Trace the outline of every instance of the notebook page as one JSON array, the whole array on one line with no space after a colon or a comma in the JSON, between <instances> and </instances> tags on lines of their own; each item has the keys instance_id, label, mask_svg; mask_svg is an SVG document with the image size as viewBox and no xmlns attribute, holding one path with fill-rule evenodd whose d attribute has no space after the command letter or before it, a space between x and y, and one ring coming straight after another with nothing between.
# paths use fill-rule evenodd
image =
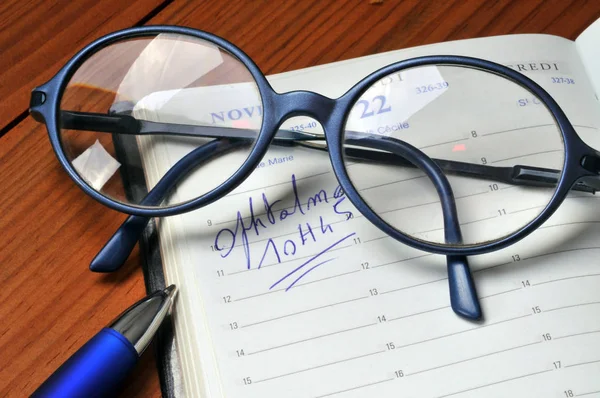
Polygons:
<instances>
[{"instance_id":1,"label":"notebook page","mask_svg":"<svg viewBox=\"0 0 600 398\"><path fill-rule=\"evenodd\" d=\"M189 395L240 397L359 397L536 396L575 396L600 391L600 382L593 377L600 369L600 320L596 315L600 301L596 286L600 273L596 261L600 231L600 211L595 196L575 192L543 227L517 245L489 255L470 257L486 321L478 324L459 319L450 309L444 257L413 250L387 237L357 213L338 187L326 153L300 148L272 148L250 178L228 196L196 212L161 220L161 243L167 280L181 287L176 313L176 331ZM556 98L580 133L600 148L592 91L572 42L540 34L464 41L424 47L273 76L270 81L277 90L310 89L335 98L365 74L395 60L427 54L461 54L490 59L519 69L547 89ZM498 210L498 203L516 193L507 186L480 181L466 186L481 197L471 205ZM156 168L168 157L177 159L186 149L166 147L164 153L153 153ZM510 201L505 207L516 221L532 204ZM305 117L287 121L287 127L319 128ZM552 77L571 78L576 84L553 83ZM510 130L510 117L498 121L500 130ZM474 116L473 132L479 130Z\"/></svg>"},{"instance_id":2,"label":"notebook page","mask_svg":"<svg viewBox=\"0 0 600 398\"><path fill-rule=\"evenodd\" d=\"M582 33L575 41L581 59L586 69L589 78L594 88L596 93L600 92L600 49L597 44L600 38L600 20L597 20Z\"/></svg>"}]
</instances>

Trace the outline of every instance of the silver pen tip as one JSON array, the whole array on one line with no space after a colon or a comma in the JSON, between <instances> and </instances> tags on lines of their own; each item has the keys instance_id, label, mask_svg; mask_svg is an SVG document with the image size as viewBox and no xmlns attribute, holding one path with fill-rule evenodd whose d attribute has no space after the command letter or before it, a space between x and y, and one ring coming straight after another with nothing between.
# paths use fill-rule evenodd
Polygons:
<instances>
[{"instance_id":1,"label":"silver pen tip","mask_svg":"<svg viewBox=\"0 0 600 398\"><path fill-rule=\"evenodd\" d=\"M175 285L171 285L166 288L155 292L139 301L128 309L110 325L108 327L116 331L121 334L132 344L139 355L146 349L159 327L167 316L175 300L177 289Z\"/></svg>"},{"instance_id":2,"label":"silver pen tip","mask_svg":"<svg viewBox=\"0 0 600 398\"><path fill-rule=\"evenodd\" d=\"M163 290L164 295L165 294L172 300L174 299L178 292L176 285L172 284Z\"/></svg>"}]
</instances>

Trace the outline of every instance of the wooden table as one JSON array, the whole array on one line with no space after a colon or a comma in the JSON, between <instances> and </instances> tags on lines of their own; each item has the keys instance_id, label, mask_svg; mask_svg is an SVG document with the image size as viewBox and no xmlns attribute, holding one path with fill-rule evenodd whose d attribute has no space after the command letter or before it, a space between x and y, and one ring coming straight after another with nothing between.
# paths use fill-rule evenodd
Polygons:
<instances>
[{"instance_id":1,"label":"wooden table","mask_svg":"<svg viewBox=\"0 0 600 398\"><path fill-rule=\"evenodd\" d=\"M391 50L450 40L514 33L547 33L575 39L581 31L600 16L600 1L559 0L479 1L455 0L433 1L404 0L268 1L189 1L140 0L124 2L118 0L30 1L5 0L0 7L0 168L0 228L3 232L0 251L0 396L23 396L30 393L56 368L92 335L126 307L146 293L139 263L139 253L135 252L119 272L109 275L92 274L88 269L89 262L125 217L96 203L77 188L59 166L49 145L45 128L27 116L30 89L49 79L75 51L95 38L120 28L145 24L176 24L210 31L231 41L248 53L266 74L276 73ZM153 352L149 350L121 395L150 397L161 396Z\"/></svg>"}]
</instances>

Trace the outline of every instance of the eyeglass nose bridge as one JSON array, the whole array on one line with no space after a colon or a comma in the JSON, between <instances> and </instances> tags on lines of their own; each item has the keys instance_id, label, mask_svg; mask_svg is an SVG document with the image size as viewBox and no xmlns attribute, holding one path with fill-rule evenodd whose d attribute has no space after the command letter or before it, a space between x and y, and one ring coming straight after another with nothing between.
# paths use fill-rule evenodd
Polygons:
<instances>
[{"instance_id":1,"label":"eyeglass nose bridge","mask_svg":"<svg viewBox=\"0 0 600 398\"><path fill-rule=\"evenodd\" d=\"M275 103L276 113L276 118L282 122L289 118L297 116L308 116L313 118L324 126L328 125L329 121L339 105L338 101L314 92L306 91L293 91L276 95Z\"/></svg>"}]
</instances>

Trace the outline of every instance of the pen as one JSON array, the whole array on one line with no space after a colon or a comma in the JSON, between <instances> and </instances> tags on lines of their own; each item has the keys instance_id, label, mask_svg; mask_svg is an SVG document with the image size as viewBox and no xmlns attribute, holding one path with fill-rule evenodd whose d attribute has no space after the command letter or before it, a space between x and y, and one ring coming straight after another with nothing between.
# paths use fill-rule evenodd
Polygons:
<instances>
[{"instance_id":1,"label":"pen","mask_svg":"<svg viewBox=\"0 0 600 398\"><path fill-rule=\"evenodd\" d=\"M147 347L171 308L176 294L176 285L171 285L144 298L126 310L108 326L104 328L83 346L54 372L31 396L36 397L100 397L108 395L116 389L136 363L141 355Z\"/></svg>"}]
</instances>

